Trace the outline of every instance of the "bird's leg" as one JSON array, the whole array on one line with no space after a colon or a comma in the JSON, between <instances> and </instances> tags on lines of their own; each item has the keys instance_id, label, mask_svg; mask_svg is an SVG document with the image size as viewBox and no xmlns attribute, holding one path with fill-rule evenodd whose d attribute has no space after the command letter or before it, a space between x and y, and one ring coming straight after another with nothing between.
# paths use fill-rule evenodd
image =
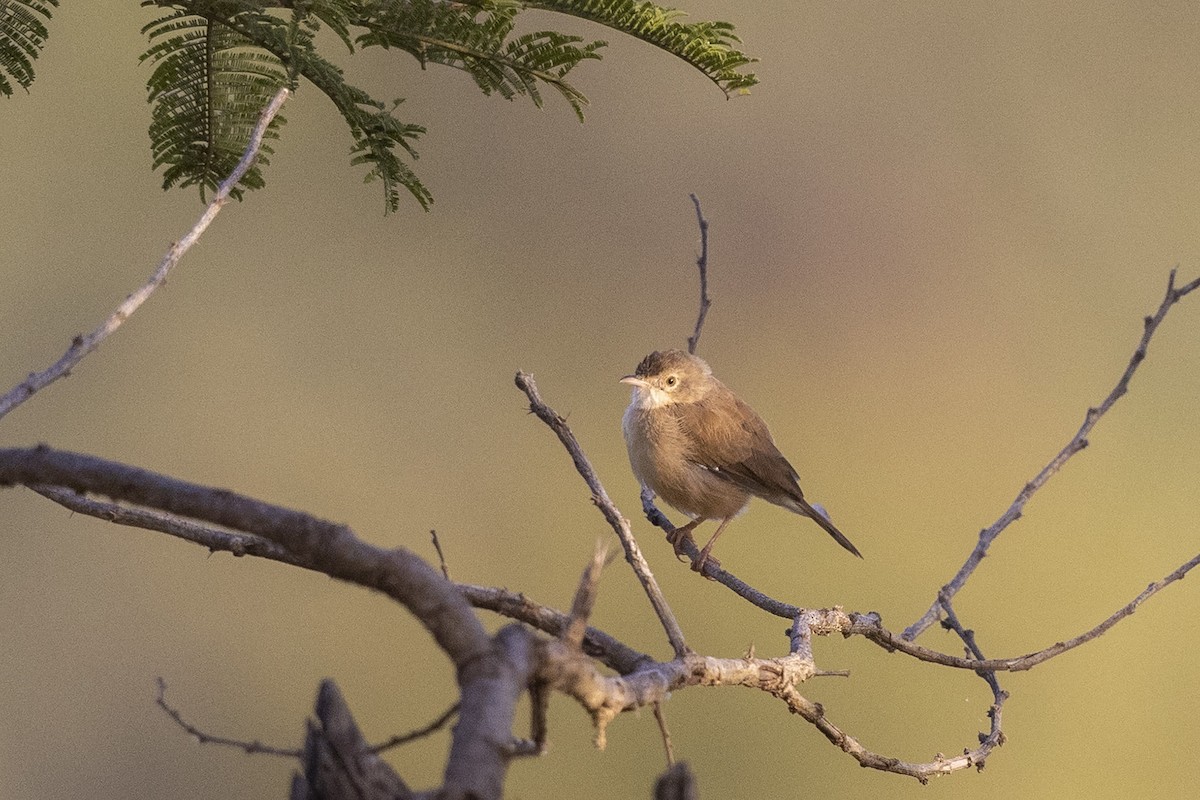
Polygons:
<instances>
[{"instance_id":1,"label":"bird's leg","mask_svg":"<svg viewBox=\"0 0 1200 800\"><path fill-rule=\"evenodd\" d=\"M681 527L677 527L666 536L667 540L672 546L676 555L680 560L684 560L683 542L691 539L691 531L704 520L698 518L693 520Z\"/></svg>"},{"instance_id":2,"label":"bird's leg","mask_svg":"<svg viewBox=\"0 0 1200 800\"><path fill-rule=\"evenodd\" d=\"M731 516L722 520L717 529L707 543L701 550L698 559L692 563L692 570L698 572L702 573L706 564L711 562L714 567L719 566L720 562L716 559L710 557L710 552L715 542L733 517Z\"/></svg>"}]
</instances>

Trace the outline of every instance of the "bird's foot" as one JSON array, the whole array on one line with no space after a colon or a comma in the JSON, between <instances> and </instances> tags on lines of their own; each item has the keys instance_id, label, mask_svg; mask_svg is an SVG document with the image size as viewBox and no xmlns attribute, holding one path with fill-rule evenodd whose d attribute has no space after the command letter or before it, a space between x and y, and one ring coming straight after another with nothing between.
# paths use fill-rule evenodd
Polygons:
<instances>
[{"instance_id":1,"label":"bird's foot","mask_svg":"<svg viewBox=\"0 0 1200 800\"><path fill-rule=\"evenodd\" d=\"M694 547L696 546L689 526L684 526L675 529L671 532L667 534L667 540L672 546L676 557L681 561L686 561L691 560L684 548L684 543L688 542Z\"/></svg>"},{"instance_id":2,"label":"bird's foot","mask_svg":"<svg viewBox=\"0 0 1200 800\"><path fill-rule=\"evenodd\" d=\"M696 572L701 574L705 573L705 568L710 566L715 569L720 567L720 561L710 555L707 548L702 550L696 560L692 562L691 569ZM711 576L705 575L705 577L714 580Z\"/></svg>"}]
</instances>

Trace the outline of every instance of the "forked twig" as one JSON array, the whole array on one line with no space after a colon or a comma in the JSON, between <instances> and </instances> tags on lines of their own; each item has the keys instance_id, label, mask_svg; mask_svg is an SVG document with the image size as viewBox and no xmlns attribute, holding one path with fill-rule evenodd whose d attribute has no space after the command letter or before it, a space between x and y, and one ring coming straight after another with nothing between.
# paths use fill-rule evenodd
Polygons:
<instances>
[{"instance_id":1,"label":"forked twig","mask_svg":"<svg viewBox=\"0 0 1200 800\"><path fill-rule=\"evenodd\" d=\"M911 641L937 621L943 610L943 601L948 601L962 588L986 555L993 541L1012 523L1021 517L1026 504L1039 489L1066 464L1071 457L1088 445L1088 436L1097 423L1126 392L1133 375L1146 356L1151 339L1171 307L1200 286L1200 277L1180 287L1175 286L1176 269L1171 269L1166 293L1155 315L1144 317L1144 331L1131 359L1113 389L1100 404L1087 410L1083 424L1072 438L1046 466L1029 482L1023 487L1011 505L995 523L980 532L977 544L953 578L939 590L938 596L926 613L903 632L902 638Z\"/></svg>"}]
</instances>

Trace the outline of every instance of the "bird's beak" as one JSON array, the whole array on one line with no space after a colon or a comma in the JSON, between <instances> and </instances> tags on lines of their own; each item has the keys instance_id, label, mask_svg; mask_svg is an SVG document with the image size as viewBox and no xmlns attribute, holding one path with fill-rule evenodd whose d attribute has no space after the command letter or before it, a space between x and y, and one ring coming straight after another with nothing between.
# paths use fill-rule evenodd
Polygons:
<instances>
[{"instance_id":1,"label":"bird's beak","mask_svg":"<svg viewBox=\"0 0 1200 800\"><path fill-rule=\"evenodd\" d=\"M634 375L627 375L629 376L622 377L619 382L637 387L649 388L650 384L646 381Z\"/></svg>"}]
</instances>

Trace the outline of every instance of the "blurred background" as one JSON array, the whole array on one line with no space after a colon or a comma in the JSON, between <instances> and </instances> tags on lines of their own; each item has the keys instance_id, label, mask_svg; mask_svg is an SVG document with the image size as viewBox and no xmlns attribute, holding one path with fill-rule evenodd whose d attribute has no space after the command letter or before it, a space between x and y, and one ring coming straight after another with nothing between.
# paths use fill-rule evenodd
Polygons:
<instances>
[{"instance_id":1,"label":"blurred background","mask_svg":"<svg viewBox=\"0 0 1200 800\"><path fill-rule=\"evenodd\" d=\"M0 424L0 446L48 443L247 493L351 525L368 541L434 557L428 531L437 529L455 579L515 589L564 608L594 543L611 535L551 432L528 414L511 376L524 368L569 422L635 530L695 649L718 656L785 653L784 625L689 572L641 516L619 428L629 391L615 382L652 349L683 345L696 311L694 191L711 223L711 311L700 349L719 375L764 415L805 485L867 556L853 560L811 523L759 502L727 532L717 554L738 576L791 603L877 611L897 631L921 615L988 526L1113 386L1177 264L1183 280L1200 275L1200 173L1195 110L1200 104L1200 20L1192 3L849 4L690 1L692 18L734 21L763 84L731 101L681 61L593 26L540 14L528 23L611 40L603 63L582 66L574 79L591 101L585 125L548 92L546 108L481 96L465 75L380 52L346 63L351 77L383 98L406 97L400 118L429 126L415 167L437 202L384 218L377 185L362 185L339 117L311 86L292 100L265 190L228 207L162 290L96 354ZM21 488L0 493L0 776L7 798L284 798L293 763L195 743L153 705L157 675L187 719L211 733L297 747L321 677L336 678L368 736L377 741L425 724L455 700L449 665L406 611L374 594L319 576L77 516ZM926 786L862 768L765 695L734 689L679 691L666 709L678 754L696 766L703 797L1059 797L1192 796L1200 673L1192 649L1200 596L1191 580L1169 588L1100 640L1024 674L1004 676L1006 743L980 773L963 772ZM136 287L201 211L195 193L163 193L150 167L140 27L152 13L129 4L64 3L31 93L2 104L0 383L5 388L52 361ZM1131 388L1082 452L999 541L956 607L988 656L1016 656L1088 629L1198 551L1200 296L1173 310ZM853 672L803 686L834 722L874 751L917 762L974 745L991 698L980 679L840 639L818 642L819 666ZM558 696L551 705L551 753L513 766L508 793L515 798L647 796L664 759L651 713L620 717L600 753L582 709ZM661 658L670 652L637 585L620 560L606 572L594 624ZM448 739L444 733L390 755L404 777L420 788L438 782ZM934 628L920 642L959 653L955 638Z\"/></svg>"}]
</instances>

